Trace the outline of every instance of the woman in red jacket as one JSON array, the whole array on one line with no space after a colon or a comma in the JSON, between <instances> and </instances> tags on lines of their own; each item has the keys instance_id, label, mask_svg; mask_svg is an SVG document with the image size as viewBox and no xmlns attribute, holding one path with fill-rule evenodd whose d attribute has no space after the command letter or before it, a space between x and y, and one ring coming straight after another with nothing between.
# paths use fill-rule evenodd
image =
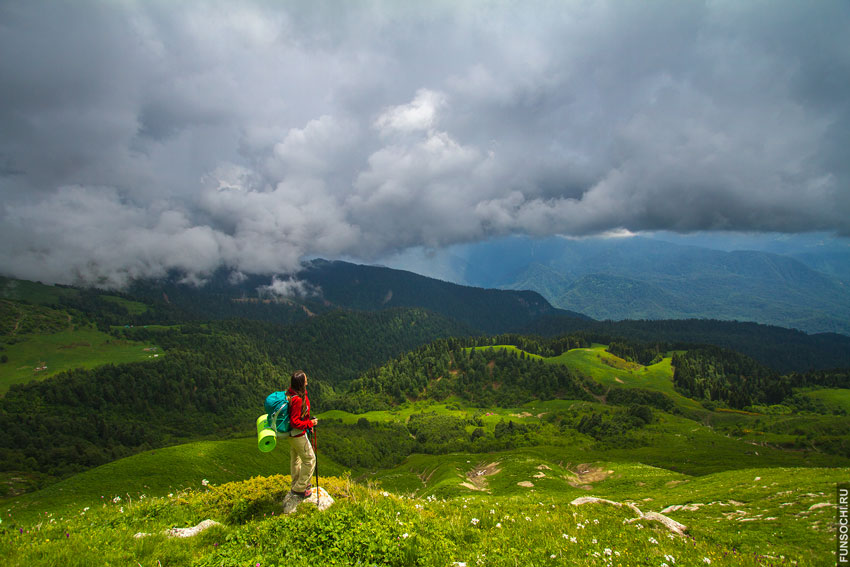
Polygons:
<instances>
[{"instance_id":1,"label":"woman in red jacket","mask_svg":"<svg viewBox=\"0 0 850 567\"><path fill-rule=\"evenodd\" d=\"M308 430L317 425L317 420L310 416L310 404L307 394L307 375L302 371L298 370L292 374L290 387L288 391L291 427L289 440L290 448L290 468L292 480L291 492L302 497L309 497L312 493L310 482L316 462L315 455L308 436Z\"/></svg>"}]
</instances>

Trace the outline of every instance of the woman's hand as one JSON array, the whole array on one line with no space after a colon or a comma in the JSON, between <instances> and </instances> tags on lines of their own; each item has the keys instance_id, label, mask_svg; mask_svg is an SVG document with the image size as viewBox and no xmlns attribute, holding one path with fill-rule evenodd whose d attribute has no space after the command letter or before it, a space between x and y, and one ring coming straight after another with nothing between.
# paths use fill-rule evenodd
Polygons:
<instances>
[{"instance_id":1,"label":"woman's hand","mask_svg":"<svg viewBox=\"0 0 850 567\"><path fill-rule=\"evenodd\" d=\"M317 425L318 421L318 420L314 418L314 419L311 420L311 424L313 427Z\"/></svg>"}]
</instances>

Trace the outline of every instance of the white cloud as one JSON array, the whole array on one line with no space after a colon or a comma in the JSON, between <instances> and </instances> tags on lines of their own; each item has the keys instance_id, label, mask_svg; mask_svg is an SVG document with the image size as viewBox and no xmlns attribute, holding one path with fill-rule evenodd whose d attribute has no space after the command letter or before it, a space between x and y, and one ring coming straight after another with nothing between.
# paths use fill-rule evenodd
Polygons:
<instances>
[{"instance_id":1,"label":"white cloud","mask_svg":"<svg viewBox=\"0 0 850 567\"><path fill-rule=\"evenodd\" d=\"M282 278L274 276L270 285L264 286L259 286L258 291L260 297L290 297L305 298L317 296L321 295L321 289L308 282L290 277L288 278Z\"/></svg>"},{"instance_id":2,"label":"white cloud","mask_svg":"<svg viewBox=\"0 0 850 567\"><path fill-rule=\"evenodd\" d=\"M450 3L397 3L341 4L319 1L307 5L263 2L91 3L48 9L38 3L4 3L0 10L0 52L15 54L0 61L0 263L10 275L57 281L89 280L117 286L134 277L184 270L199 281L220 265L240 273L296 271L303 257L322 256L370 260L411 247L437 248L511 233L580 235L654 230L827 231L850 234L850 104L845 94L850 58L841 39L850 35L850 7L845 3L773 3L769 12L753 4L664 2L615 6L607 2L491 4L486 9Z\"/></svg>"},{"instance_id":3,"label":"white cloud","mask_svg":"<svg viewBox=\"0 0 850 567\"><path fill-rule=\"evenodd\" d=\"M445 94L427 89L420 89L410 103L392 107L385 110L375 121L375 127L383 134L390 134L396 132L406 132L427 131L434 128L439 108L446 103Z\"/></svg>"}]
</instances>

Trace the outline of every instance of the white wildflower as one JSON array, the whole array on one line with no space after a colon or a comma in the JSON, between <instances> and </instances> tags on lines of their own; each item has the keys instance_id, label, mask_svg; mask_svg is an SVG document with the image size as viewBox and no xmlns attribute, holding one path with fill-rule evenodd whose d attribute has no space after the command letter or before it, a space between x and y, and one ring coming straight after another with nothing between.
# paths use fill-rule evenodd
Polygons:
<instances>
[{"instance_id":1,"label":"white wildflower","mask_svg":"<svg viewBox=\"0 0 850 567\"><path fill-rule=\"evenodd\" d=\"M479 523L479 519L474 517L471 519L471 523L474 525L477 525Z\"/></svg>"},{"instance_id":2,"label":"white wildflower","mask_svg":"<svg viewBox=\"0 0 850 567\"><path fill-rule=\"evenodd\" d=\"M389 493L385 491L382 491L381 494L384 497L389 497Z\"/></svg>"},{"instance_id":3,"label":"white wildflower","mask_svg":"<svg viewBox=\"0 0 850 567\"><path fill-rule=\"evenodd\" d=\"M526 521L532 522L531 521L533 520L529 517L527 516L525 517Z\"/></svg>"},{"instance_id":4,"label":"white wildflower","mask_svg":"<svg viewBox=\"0 0 850 567\"><path fill-rule=\"evenodd\" d=\"M597 544L597 539L595 538L594 537L591 541L591 543L596 544Z\"/></svg>"},{"instance_id":5,"label":"white wildflower","mask_svg":"<svg viewBox=\"0 0 850 567\"><path fill-rule=\"evenodd\" d=\"M605 548L603 552L605 556L611 556L613 552L612 551L610 548Z\"/></svg>"},{"instance_id":6,"label":"white wildflower","mask_svg":"<svg viewBox=\"0 0 850 567\"><path fill-rule=\"evenodd\" d=\"M201 484L204 486L208 486L209 484L209 482L206 478L202 479Z\"/></svg>"},{"instance_id":7,"label":"white wildflower","mask_svg":"<svg viewBox=\"0 0 850 567\"><path fill-rule=\"evenodd\" d=\"M649 537L649 542L656 545L658 544L658 541L653 537Z\"/></svg>"},{"instance_id":8,"label":"white wildflower","mask_svg":"<svg viewBox=\"0 0 850 567\"><path fill-rule=\"evenodd\" d=\"M409 534L408 533L404 533L400 536L404 539L408 538L409 536Z\"/></svg>"},{"instance_id":9,"label":"white wildflower","mask_svg":"<svg viewBox=\"0 0 850 567\"><path fill-rule=\"evenodd\" d=\"M703 560L704 563L706 564L710 564L711 562L711 561L708 557L704 557Z\"/></svg>"},{"instance_id":10,"label":"white wildflower","mask_svg":"<svg viewBox=\"0 0 850 567\"><path fill-rule=\"evenodd\" d=\"M555 559L556 557L556 555L555 554L551 554L550 557L551 559Z\"/></svg>"},{"instance_id":11,"label":"white wildflower","mask_svg":"<svg viewBox=\"0 0 850 567\"><path fill-rule=\"evenodd\" d=\"M119 503L121 501L121 497L119 496L117 496L112 499L113 503Z\"/></svg>"},{"instance_id":12,"label":"white wildflower","mask_svg":"<svg viewBox=\"0 0 850 567\"><path fill-rule=\"evenodd\" d=\"M664 557L666 561L671 561L669 562L675 564L675 559L672 555L668 555L666 553Z\"/></svg>"},{"instance_id":13,"label":"white wildflower","mask_svg":"<svg viewBox=\"0 0 850 567\"><path fill-rule=\"evenodd\" d=\"M502 527L501 523L497 523L495 526L496 528L500 528Z\"/></svg>"},{"instance_id":14,"label":"white wildflower","mask_svg":"<svg viewBox=\"0 0 850 567\"><path fill-rule=\"evenodd\" d=\"M573 536L569 538L571 543L577 543L577 538L574 536Z\"/></svg>"}]
</instances>

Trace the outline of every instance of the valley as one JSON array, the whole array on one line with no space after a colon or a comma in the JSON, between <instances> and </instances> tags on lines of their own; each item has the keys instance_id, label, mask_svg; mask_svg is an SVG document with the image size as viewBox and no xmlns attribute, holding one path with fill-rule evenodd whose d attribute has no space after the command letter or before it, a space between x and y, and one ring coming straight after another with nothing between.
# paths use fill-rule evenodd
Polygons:
<instances>
[{"instance_id":1,"label":"valley","mask_svg":"<svg viewBox=\"0 0 850 567\"><path fill-rule=\"evenodd\" d=\"M166 563L203 565L272 564L295 558L326 564L444 565L449 564L620 565L698 564L733 565L828 565L833 554L835 486L850 474L850 437L847 414L848 370L815 367L805 372L781 370L729 348L738 331L755 345L777 335L797 342L800 366L830 349L833 340L761 326L689 322L687 340L669 341L681 322L603 324L530 305L526 315L516 310L501 320L497 304L481 299L479 314L462 322L419 305L387 306L359 303L357 309L314 297L284 304L239 302L213 310L205 307L227 299L185 289L168 294L169 302L156 301L153 289L135 297L83 292L57 299L35 285L20 286L49 299L39 303L7 298L3 355L19 357L22 349L84 342L82 337L144 352L142 360L123 360L120 350L85 351L53 375L9 382L0 402L3 507L1 556L10 564ZM288 372L299 366L310 370L312 403L318 411L319 482L338 502L327 511L281 516L279 502L288 487L289 461L285 445L267 454L257 451L253 425L266 393L286 386ZM220 523L197 537L179 541L160 534L169 528L193 526L208 518ZM567 333L531 334L522 330L555 317L570 329ZM317 539L280 548L280 542L294 529L309 530ZM374 276L358 297L379 296L388 284ZM482 333L475 324L494 325L501 333ZM27 311L30 327L15 325ZM693 340L701 332L709 343Z\"/></svg>"}]
</instances>

